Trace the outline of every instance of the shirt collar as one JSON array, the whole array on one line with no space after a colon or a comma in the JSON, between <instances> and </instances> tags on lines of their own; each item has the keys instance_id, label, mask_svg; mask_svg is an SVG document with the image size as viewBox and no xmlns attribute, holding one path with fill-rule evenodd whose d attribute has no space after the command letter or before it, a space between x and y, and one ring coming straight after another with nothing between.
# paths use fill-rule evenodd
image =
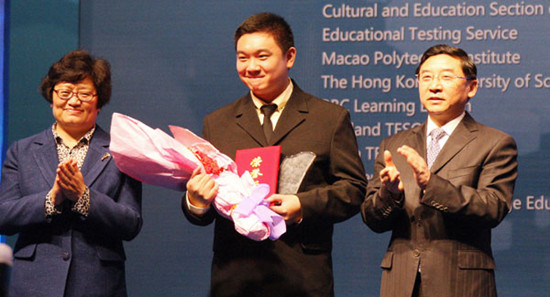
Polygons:
<instances>
[{"instance_id":1,"label":"shirt collar","mask_svg":"<svg viewBox=\"0 0 550 297\"><path fill-rule=\"evenodd\" d=\"M94 125L85 135L81 137L77 143L81 143L89 144L93 134L95 131L96 126ZM60 136L56 131L56 128L57 122L53 124L51 128L54 138L58 144L59 143L62 142L62 138Z\"/></svg>"},{"instance_id":2,"label":"shirt collar","mask_svg":"<svg viewBox=\"0 0 550 297\"><path fill-rule=\"evenodd\" d=\"M446 135L450 136L464 117L465 116L465 112L463 112L463 113L454 119L448 122L440 128L441 128L445 131ZM428 115L427 128L427 135L430 135L431 131L437 128L439 128L438 127Z\"/></svg>"},{"instance_id":3,"label":"shirt collar","mask_svg":"<svg viewBox=\"0 0 550 297\"><path fill-rule=\"evenodd\" d=\"M252 91L250 93L254 104L256 108L256 109L260 109L262 105L269 104L276 104L277 106L277 110L275 111L281 112L284 108L289 100L291 95L293 91L293 84L289 77L290 82L285 90L270 103L268 103L255 96Z\"/></svg>"}]
</instances>

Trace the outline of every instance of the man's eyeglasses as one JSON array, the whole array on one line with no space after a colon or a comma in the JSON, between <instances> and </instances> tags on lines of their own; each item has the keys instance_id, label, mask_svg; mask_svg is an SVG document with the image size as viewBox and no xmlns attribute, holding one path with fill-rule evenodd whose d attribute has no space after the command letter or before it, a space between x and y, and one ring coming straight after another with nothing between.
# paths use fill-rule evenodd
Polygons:
<instances>
[{"instance_id":1,"label":"man's eyeglasses","mask_svg":"<svg viewBox=\"0 0 550 297\"><path fill-rule=\"evenodd\" d=\"M93 94L92 92L88 91L83 91L73 92L73 90L69 89L61 89L55 90L55 89L52 91L56 92L57 96L61 99L64 100L68 100L72 98L74 94L80 101L87 102L91 101L98 94Z\"/></svg>"},{"instance_id":2,"label":"man's eyeglasses","mask_svg":"<svg viewBox=\"0 0 550 297\"><path fill-rule=\"evenodd\" d=\"M463 77L455 75L451 73L442 73L435 75L431 73L424 73L420 74L417 74L416 76L420 83L424 84L428 84L438 79L441 83L446 84L452 83L455 79L475 80L475 78L471 77Z\"/></svg>"}]
</instances>

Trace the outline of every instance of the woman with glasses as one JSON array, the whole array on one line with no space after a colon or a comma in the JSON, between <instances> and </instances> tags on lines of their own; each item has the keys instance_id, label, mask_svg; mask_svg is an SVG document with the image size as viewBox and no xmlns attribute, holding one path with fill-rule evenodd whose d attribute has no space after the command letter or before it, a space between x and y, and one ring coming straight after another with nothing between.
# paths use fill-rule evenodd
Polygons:
<instances>
[{"instance_id":1,"label":"woman with glasses","mask_svg":"<svg viewBox=\"0 0 550 297\"><path fill-rule=\"evenodd\" d=\"M43 132L15 142L7 151L0 186L0 234L14 235L19 234L14 250L14 262L9 296L126 296L123 240L132 240L142 227L141 206L141 183L120 172L114 162L109 151L109 135L96 124L96 119L101 108L109 101L111 94L110 66L107 61L91 57L86 51L78 50L69 53L52 65L41 85L41 93L51 106L55 122Z\"/></svg>"}]
</instances>

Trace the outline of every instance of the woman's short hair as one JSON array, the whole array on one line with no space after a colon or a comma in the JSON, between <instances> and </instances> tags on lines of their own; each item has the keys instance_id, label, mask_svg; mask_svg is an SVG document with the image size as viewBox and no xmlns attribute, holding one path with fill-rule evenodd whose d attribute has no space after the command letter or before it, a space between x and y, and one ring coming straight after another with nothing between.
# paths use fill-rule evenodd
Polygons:
<instances>
[{"instance_id":1,"label":"woman's short hair","mask_svg":"<svg viewBox=\"0 0 550 297\"><path fill-rule=\"evenodd\" d=\"M112 91L110 65L106 60L100 59L96 59L89 54L86 50L75 50L68 53L58 61L53 64L50 68L47 75L43 79L41 83L40 90L43 97L50 103L52 103L52 95L55 85L61 82L77 83L87 78L92 80L97 93L98 101L97 108L100 108L109 102Z\"/></svg>"}]
</instances>

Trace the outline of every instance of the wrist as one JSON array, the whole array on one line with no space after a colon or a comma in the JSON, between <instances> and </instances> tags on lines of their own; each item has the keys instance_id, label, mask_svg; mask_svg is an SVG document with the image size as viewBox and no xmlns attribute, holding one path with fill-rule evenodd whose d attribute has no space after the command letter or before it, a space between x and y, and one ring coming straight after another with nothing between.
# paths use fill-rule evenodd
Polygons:
<instances>
[{"instance_id":1,"label":"wrist","mask_svg":"<svg viewBox=\"0 0 550 297\"><path fill-rule=\"evenodd\" d=\"M65 198L64 196L56 193L50 192L51 193L49 197L50 197L50 201L52 202L55 207L59 206L64 202Z\"/></svg>"}]
</instances>

